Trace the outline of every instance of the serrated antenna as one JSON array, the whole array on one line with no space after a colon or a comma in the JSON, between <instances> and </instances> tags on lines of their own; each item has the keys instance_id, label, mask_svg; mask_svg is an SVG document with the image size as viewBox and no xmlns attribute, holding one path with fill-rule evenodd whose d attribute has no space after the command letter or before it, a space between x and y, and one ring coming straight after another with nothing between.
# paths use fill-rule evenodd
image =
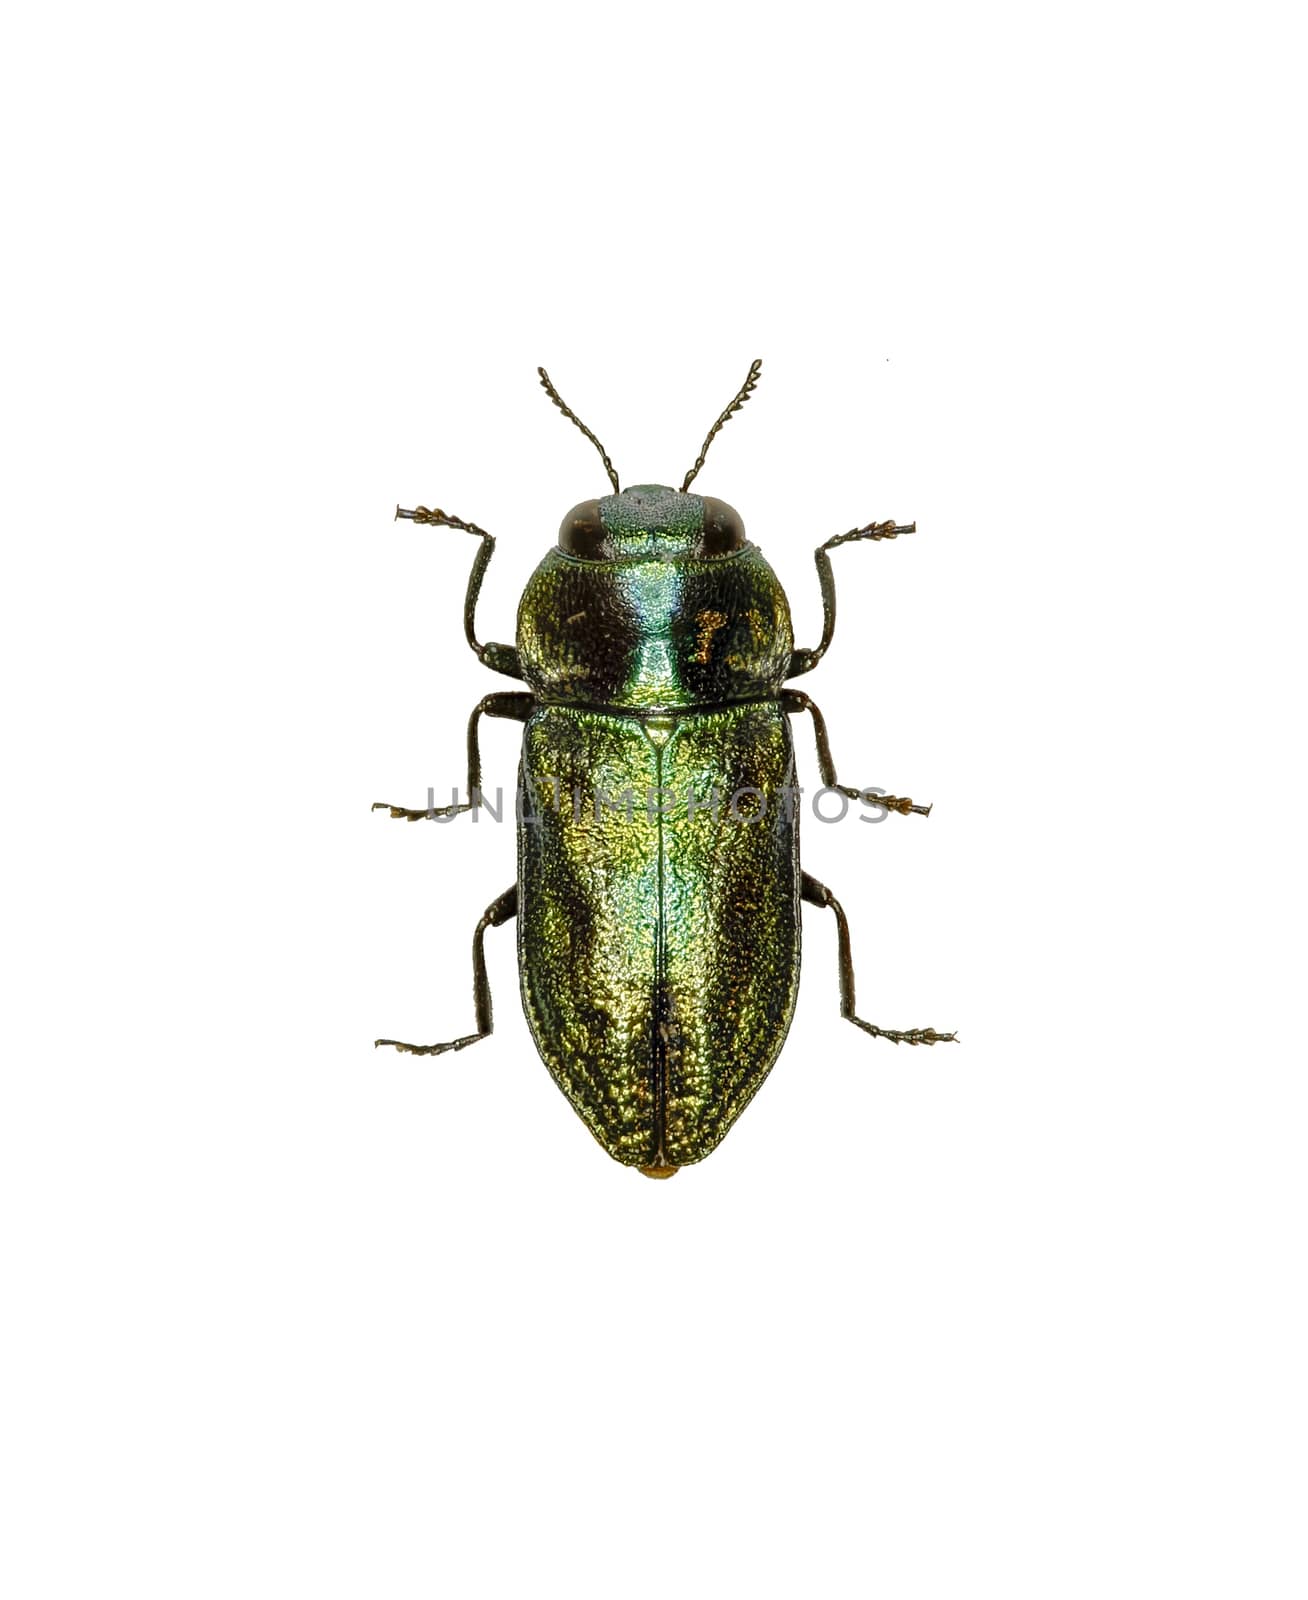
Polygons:
<instances>
[{"instance_id":1,"label":"serrated antenna","mask_svg":"<svg viewBox=\"0 0 1308 1600\"><path fill-rule=\"evenodd\" d=\"M555 404L561 411L594 445L601 457L615 494L620 492L618 476L606 451L597 437L566 404L558 393L544 368L537 367L542 386Z\"/></svg>"},{"instance_id":2,"label":"serrated antenna","mask_svg":"<svg viewBox=\"0 0 1308 1600\"><path fill-rule=\"evenodd\" d=\"M698 457L683 481L681 492L685 493L704 464L707 453L715 437L732 415L741 409L757 384L762 365L761 358L753 361L746 379L739 392L713 425L705 439Z\"/></svg>"}]
</instances>

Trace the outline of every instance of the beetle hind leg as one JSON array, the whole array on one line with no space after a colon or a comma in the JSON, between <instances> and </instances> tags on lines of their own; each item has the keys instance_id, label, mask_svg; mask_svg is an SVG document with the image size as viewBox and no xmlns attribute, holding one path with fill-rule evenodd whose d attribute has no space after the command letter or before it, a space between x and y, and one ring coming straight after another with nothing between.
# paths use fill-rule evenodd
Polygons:
<instances>
[{"instance_id":1,"label":"beetle hind leg","mask_svg":"<svg viewBox=\"0 0 1308 1600\"><path fill-rule=\"evenodd\" d=\"M941 1042L956 1042L956 1033L941 1033L929 1027L904 1030L886 1030L866 1021L855 1014L855 991L851 944L848 922L843 907L827 887L807 873L802 873L801 897L805 902L832 910L837 918L839 949L839 972L842 1017L875 1037L887 1039L894 1043L923 1044L930 1045Z\"/></svg>"},{"instance_id":2,"label":"beetle hind leg","mask_svg":"<svg viewBox=\"0 0 1308 1600\"><path fill-rule=\"evenodd\" d=\"M435 1055L463 1049L488 1036L493 1030L493 1016L490 987L484 958L484 936L486 928L500 926L516 916L518 908L518 890L515 884L488 907L477 925L473 940L474 997L477 1032L450 1041L427 1045L416 1045L391 1039L376 1039L374 1047L391 1046L402 1052L420 1055Z\"/></svg>"}]
</instances>

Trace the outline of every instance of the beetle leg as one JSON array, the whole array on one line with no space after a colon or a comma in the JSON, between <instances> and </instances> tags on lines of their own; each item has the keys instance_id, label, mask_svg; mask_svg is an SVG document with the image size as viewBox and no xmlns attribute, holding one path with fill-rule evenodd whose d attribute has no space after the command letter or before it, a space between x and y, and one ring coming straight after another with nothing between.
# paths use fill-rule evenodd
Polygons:
<instances>
[{"instance_id":1,"label":"beetle leg","mask_svg":"<svg viewBox=\"0 0 1308 1600\"><path fill-rule=\"evenodd\" d=\"M956 1041L956 1033L942 1034L933 1029L885 1030L862 1019L855 1014L855 990L850 935L847 919L842 906L827 887L806 872L802 874L801 895L804 902L831 909L837 918L839 949L839 970L842 1017L874 1036L915 1045Z\"/></svg>"},{"instance_id":2,"label":"beetle leg","mask_svg":"<svg viewBox=\"0 0 1308 1600\"><path fill-rule=\"evenodd\" d=\"M481 798L481 765L477 725L482 715L526 722L535 704L534 696L524 692L500 692L485 696L474 709L469 721L467 735L468 768L467 781L468 802L441 807L430 806L425 809L410 809L383 802L373 802L372 810L389 809L391 817L411 821L429 818L448 817L475 809Z\"/></svg>"},{"instance_id":3,"label":"beetle leg","mask_svg":"<svg viewBox=\"0 0 1308 1600\"><path fill-rule=\"evenodd\" d=\"M782 708L787 714L796 715L806 712L812 715L820 770L824 785L852 799L863 800L903 815L916 814L929 815L932 807L915 804L912 800L883 794L873 789L859 789L843 785L838 782L830 747L825 719L815 702L803 692L791 689L781 689Z\"/></svg>"},{"instance_id":4,"label":"beetle leg","mask_svg":"<svg viewBox=\"0 0 1308 1600\"><path fill-rule=\"evenodd\" d=\"M494 537L476 525L445 513L439 509L431 510L421 505L408 511L397 506L395 516L422 524L452 527L477 535L482 540L472 567L465 597L464 625L468 643L480 661L490 669L518 679L523 677L516 648L509 645L478 642L475 630L475 613L481 585L495 546Z\"/></svg>"},{"instance_id":5,"label":"beetle leg","mask_svg":"<svg viewBox=\"0 0 1308 1600\"><path fill-rule=\"evenodd\" d=\"M817 548L815 556L821 591L824 622L821 642L815 650L801 649L793 652L786 677L790 678L811 671L824 656L832 640L836 617L836 601L834 575L827 551L848 542L868 540L876 541L895 538L916 531L916 524L898 525L893 520L869 525L833 537Z\"/></svg>"},{"instance_id":6,"label":"beetle leg","mask_svg":"<svg viewBox=\"0 0 1308 1600\"><path fill-rule=\"evenodd\" d=\"M497 927L517 916L518 892L516 883L489 906L478 923L473 940L474 997L477 1032L451 1041L429 1045L414 1045L390 1039L377 1039L374 1046L391 1046L402 1052L424 1055L433 1055L464 1048L488 1036L493 1030L492 1002L484 955L484 934L487 927Z\"/></svg>"}]
</instances>

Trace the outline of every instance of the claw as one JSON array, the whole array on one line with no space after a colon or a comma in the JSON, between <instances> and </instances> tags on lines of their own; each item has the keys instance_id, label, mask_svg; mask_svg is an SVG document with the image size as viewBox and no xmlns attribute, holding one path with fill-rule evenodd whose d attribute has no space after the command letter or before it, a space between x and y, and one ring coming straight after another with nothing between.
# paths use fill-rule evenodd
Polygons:
<instances>
[{"instance_id":1,"label":"claw","mask_svg":"<svg viewBox=\"0 0 1308 1600\"><path fill-rule=\"evenodd\" d=\"M378 1039L374 1041L374 1048L385 1046L392 1047L403 1053L411 1053L417 1055L436 1055L453 1050L459 1050L479 1041L487 1035L479 1033L447 1042L430 1045L415 1045L390 1039Z\"/></svg>"},{"instance_id":2,"label":"claw","mask_svg":"<svg viewBox=\"0 0 1308 1600\"><path fill-rule=\"evenodd\" d=\"M931 1045L944 1042L958 1042L956 1033L940 1033L932 1028L924 1028L905 1030L886 1030L869 1023L856 1016L848 1016L847 1019L874 1036L886 1039L895 1044L904 1043L911 1045Z\"/></svg>"},{"instance_id":3,"label":"claw","mask_svg":"<svg viewBox=\"0 0 1308 1600\"><path fill-rule=\"evenodd\" d=\"M371 810L388 810L392 819L403 819L409 821L422 820L456 815L474 809L470 804L461 804L449 806L418 809L405 808L384 802L372 803Z\"/></svg>"},{"instance_id":4,"label":"claw","mask_svg":"<svg viewBox=\"0 0 1308 1600\"><path fill-rule=\"evenodd\" d=\"M850 798L862 801L869 805L881 807L905 816L910 814L929 815L932 809L932 805L923 806L915 803L909 798L884 794L868 789L860 790L844 786L837 786L839 792Z\"/></svg>"}]
</instances>

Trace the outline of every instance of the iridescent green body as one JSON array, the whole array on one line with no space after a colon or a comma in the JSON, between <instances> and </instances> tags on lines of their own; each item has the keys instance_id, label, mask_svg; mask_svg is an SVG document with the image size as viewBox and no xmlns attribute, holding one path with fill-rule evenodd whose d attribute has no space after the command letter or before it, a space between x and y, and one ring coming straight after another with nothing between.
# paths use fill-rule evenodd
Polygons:
<instances>
[{"instance_id":1,"label":"iridescent green body","mask_svg":"<svg viewBox=\"0 0 1308 1600\"><path fill-rule=\"evenodd\" d=\"M694 1163L713 1151L758 1088L782 1048L793 1010L799 973L800 884L793 743L779 694L794 653L789 607L776 576L723 503L655 486L642 486L577 508L527 586L519 609L518 645L522 674L538 704L527 720L519 780L519 957L524 1010L540 1053L571 1103L611 1156L627 1165L660 1170Z\"/></svg>"},{"instance_id":2,"label":"iridescent green body","mask_svg":"<svg viewBox=\"0 0 1308 1600\"><path fill-rule=\"evenodd\" d=\"M613 1159L660 1179L710 1154L751 1100L782 1049L792 1018L799 975L801 902L831 911L836 921L841 1016L867 1034L899 1044L930 1045L955 1039L932 1028L884 1029L857 1015L849 920L833 891L800 868L792 716L810 714L824 787L900 816L931 811L910 799L839 784L821 710L787 681L815 669L832 641L837 603L829 551L854 541L895 539L916 525L877 521L832 537L814 550L824 624L816 647L795 649L788 603L777 577L725 502L688 492L716 435L749 398L762 365L756 359L735 398L714 423L679 490L649 484L623 490L605 448L537 369L549 397L598 450L614 492L573 508L521 596L515 645L478 641L475 607L495 541L483 528L437 508L396 509L397 518L463 530L481 540L464 597L464 634L481 663L525 687L482 697L468 723L468 800L425 810L376 802L396 819L448 818L481 805L479 722L484 715L525 724L518 784L517 880L487 906L472 936L475 1031L430 1045L380 1038L376 1043L423 1056L464 1050L494 1031L484 934L517 917L520 983L525 1013L542 1058L579 1115Z\"/></svg>"}]
</instances>

